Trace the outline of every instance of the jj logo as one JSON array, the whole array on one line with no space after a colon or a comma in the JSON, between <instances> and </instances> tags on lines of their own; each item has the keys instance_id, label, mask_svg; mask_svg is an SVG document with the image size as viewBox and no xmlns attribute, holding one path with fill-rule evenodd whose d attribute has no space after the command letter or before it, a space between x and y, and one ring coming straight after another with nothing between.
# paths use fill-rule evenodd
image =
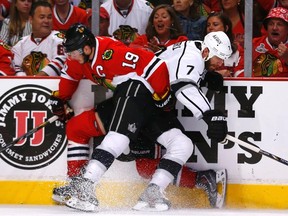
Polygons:
<instances>
[{"instance_id":1,"label":"jj logo","mask_svg":"<svg viewBox=\"0 0 288 216\"><path fill-rule=\"evenodd\" d=\"M33 123L32 128L37 127L35 126L39 125L44 122L47 117L47 111L15 111L14 114L14 118L17 122L16 127L16 136L15 138L19 137L24 134L28 132L28 128L29 128L28 124L28 120L31 119ZM33 134L30 140L30 146L38 146L42 144L44 140L45 134L45 128L42 129ZM27 140L28 139L22 139L24 140L18 142L15 146L21 146L25 144Z\"/></svg>"}]
</instances>

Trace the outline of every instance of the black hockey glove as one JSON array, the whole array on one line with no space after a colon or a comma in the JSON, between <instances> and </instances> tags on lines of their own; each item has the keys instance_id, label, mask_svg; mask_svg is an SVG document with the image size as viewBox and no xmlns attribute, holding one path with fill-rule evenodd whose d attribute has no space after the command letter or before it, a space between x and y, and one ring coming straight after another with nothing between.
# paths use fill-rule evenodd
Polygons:
<instances>
[{"instance_id":1,"label":"black hockey glove","mask_svg":"<svg viewBox=\"0 0 288 216\"><path fill-rule=\"evenodd\" d=\"M175 107L176 102L176 98L174 94L173 95L170 91L166 91L168 92L163 96L160 98L157 94L153 94L153 98L157 107L162 109L162 110L167 112L172 111Z\"/></svg>"},{"instance_id":2,"label":"black hockey glove","mask_svg":"<svg viewBox=\"0 0 288 216\"><path fill-rule=\"evenodd\" d=\"M203 120L208 124L207 137L218 142L220 142L224 140L225 139L228 132L228 130L226 118L221 111L217 110L208 110L210 111L206 111L203 115Z\"/></svg>"},{"instance_id":3,"label":"black hockey glove","mask_svg":"<svg viewBox=\"0 0 288 216\"><path fill-rule=\"evenodd\" d=\"M223 87L224 80L222 75L220 73L213 71L208 71L205 76L204 80L201 82L201 86L205 86L210 90L219 92L222 91Z\"/></svg>"},{"instance_id":4,"label":"black hockey glove","mask_svg":"<svg viewBox=\"0 0 288 216\"><path fill-rule=\"evenodd\" d=\"M60 121L65 122L71 118L74 114L73 110L70 108L68 104L64 102L61 98L58 97L59 93L58 91L53 91L50 97L50 103L52 111L53 114L58 116Z\"/></svg>"}]
</instances>

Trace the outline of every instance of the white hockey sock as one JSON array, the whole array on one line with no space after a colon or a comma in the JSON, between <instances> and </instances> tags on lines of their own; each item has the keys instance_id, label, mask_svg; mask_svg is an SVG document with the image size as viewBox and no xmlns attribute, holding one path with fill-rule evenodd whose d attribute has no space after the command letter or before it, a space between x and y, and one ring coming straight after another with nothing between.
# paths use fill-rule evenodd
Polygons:
<instances>
[{"instance_id":1,"label":"white hockey sock","mask_svg":"<svg viewBox=\"0 0 288 216\"><path fill-rule=\"evenodd\" d=\"M157 185L164 191L173 180L173 176L171 175L172 174L163 169L157 169L153 175L151 180L150 183L153 183Z\"/></svg>"},{"instance_id":2,"label":"white hockey sock","mask_svg":"<svg viewBox=\"0 0 288 216\"><path fill-rule=\"evenodd\" d=\"M95 160L91 159L93 160L90 160L86 168L86 170L83 176L83 177L91 180L96 183L98 182L103 175L107 170L105 166L101 163L99 161Z\"/></svg>"}]
</instances>

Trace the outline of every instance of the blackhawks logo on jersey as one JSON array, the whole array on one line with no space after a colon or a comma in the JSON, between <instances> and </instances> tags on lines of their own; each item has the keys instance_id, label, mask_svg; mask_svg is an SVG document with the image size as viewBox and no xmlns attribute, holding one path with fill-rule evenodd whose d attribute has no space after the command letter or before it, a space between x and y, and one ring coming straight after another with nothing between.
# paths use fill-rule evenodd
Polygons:
<instances>
[{"instance_id":1,"label":"blackhawks logo on jersey","mask_svg":"<svg viewBox=\"0 0 288 216\"><path fill-rule=\"evenodd\" d=\"M99 85L100 85L109 89L112 91L116 90L115 89L115 87L112 83L112 80L108 79L107 79L104 77L97 77L96 75L92 74L92 76L96 84L97 83Z\"/></svg>"},{"instance_id":2,"label":"blackhawks logo on jersey","mask_svg":"<svg viewBox=\"0 0 288 216\"><path fill-rule=\"evenodd\" d=\"M112 59L112 56L114 52L113 50L106 50L102 56L103 61L104 60L108 60Z\"/></svg>"},{"instance_id":3,"label":"blackhawks logo on jersey","mask_svg":"<svg viewBox=\"0 0 288 216\"><path fill-rule=\"evenodd\" d=\"M57 37L63 39L64 39L65 35L63 32L60 32L56 34Z\"/></svg>"}]
</instances>

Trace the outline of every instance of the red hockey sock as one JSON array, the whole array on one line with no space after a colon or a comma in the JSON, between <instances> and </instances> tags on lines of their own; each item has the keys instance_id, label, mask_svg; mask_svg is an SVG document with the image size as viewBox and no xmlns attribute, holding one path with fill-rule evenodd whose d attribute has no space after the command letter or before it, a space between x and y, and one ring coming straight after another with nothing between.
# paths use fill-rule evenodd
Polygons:
<instances>
[{"instance_id":1,"label":"red hockey sock","mask_svg":"<svg viewBox=\"0 0 288 216\"><path fill-rule=\"evenodd\" d=\"M184 166L182 169L182 172L180 177L180 181L178 186L183 187L187 187L191 188L195 187L196 182L196 178L197 174L195 171L193 171L187 167Z\"/></svg>"},{"instance_id":2,"label":"red hockey sock","mask_svg":"<svg viewBox=\"0 0 288 216\"><path fill-rule=\"evenodd\" d=\"M68 168L68 172L67 173L70 178L73 177L79 176L83 167L88 164L88 160L74 160L72 161L68 161L67 163L68 167L66 168Z\"/></svg>"}]
</instances>

